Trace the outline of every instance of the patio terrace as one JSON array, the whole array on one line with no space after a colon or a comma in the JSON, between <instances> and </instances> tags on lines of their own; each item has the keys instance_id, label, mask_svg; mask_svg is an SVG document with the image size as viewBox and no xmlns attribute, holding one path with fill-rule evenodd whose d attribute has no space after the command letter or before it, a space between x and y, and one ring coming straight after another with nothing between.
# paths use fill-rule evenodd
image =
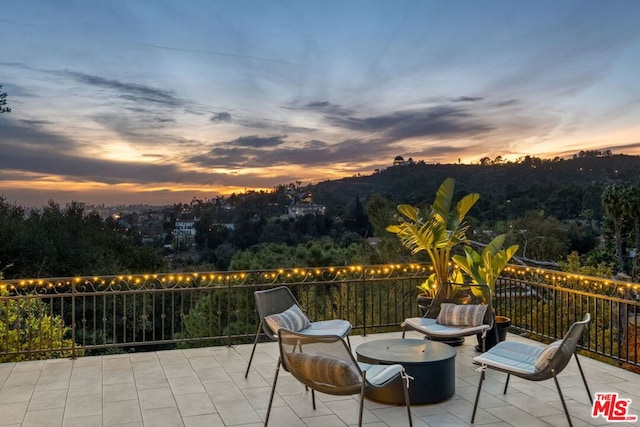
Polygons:
<instances>
[{"instance_id":1,"label":"patio terrace","mask_svg":"<svg viewBox=\"0 0 640 427\"><path fill-rule=\"evenodd\" d=\"M0 364L0 425L29 427L42 426L187 426L261 426L266 413L278 352L276 342L259 343L249 377L245 380L244 373L252 344L99 356ZM488 370L475 425L506 426L565 426L566 419L552 380L536 383L511 378L507 395L502 394L506 374ZM343 426L357 424L357 396L340 397L317 394L317 410L312 410L310 393L287 373L281 371L270 422L271 426ZM456 348L456 394L442 403L411 407L415 426L468 426L479 378L471 359L475 354L475 339L467 338L464 345ZM620 368L580 356L592 392L616 392L623 398L632 400L630 413L640 415L640 375ZM559 378L575 426L610 425L601 416L595 420L576 365L573 360ZM382 405L366 401L364 419L367 426L402 426L407 424L405 408ZM366 341L400 336L400 332L364 336L354 335L350 337L353 348ZM507 339L534 342L511 333ZM407 337L423 337L413 331ZM615 423L620 426L631 424Z\"/></svg>"}]
</instances>

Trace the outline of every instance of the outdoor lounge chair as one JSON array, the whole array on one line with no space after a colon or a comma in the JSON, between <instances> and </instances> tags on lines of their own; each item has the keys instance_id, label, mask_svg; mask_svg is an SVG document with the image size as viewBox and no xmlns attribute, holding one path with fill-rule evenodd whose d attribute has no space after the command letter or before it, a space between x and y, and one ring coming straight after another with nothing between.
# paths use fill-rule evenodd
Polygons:
<instances>
[{"instance_id":1,"label":"outdoor lounge chair","mask_svg":"<svg viewBox=\"0 0 640 427\"><path fill-rule=\"evenodd\" d=\"M592 405L593 400L584 374L577 355L577 346L590 321L590 314L586 313L583 320L573 323L562 340L556 341L544 347L536 346L518 342L505 341L498 344L486 352L474 358L474 364L481 365L481 374L470 423L474 422L477 407L486 369L492 369L507 373L507 377L503 393L506 394L510 376L513 375L530 381L541 381L553 378L570 427L572 423L557 377L567 365L573 355L577 364L588 395Z\"/></svg>"},{"instance_id":2,"label":"outdoor lounge chair","mask_svg":"<svg viewBox=\"0 0 640 427\"><path fill-rule=\"evenodd\" d=\"M349 321L339 319L311 322L302 311L297 301L287 286L282 286L270 289L254 292L256 307L260 321L256 334L254 344L244 378L247 378L259 338L261 329L270 339L278 340L277 330L282 327L309 335L336 335L346 338L350 345L348 336L352 326Z\"/></svg>"},{"instance_id":3,"label":"outdoor lounge chair","mask_svg":"<svg viewBox=\"0 0 640 427\"><path fill-rule=\"evenodd\" d=\"M357 362L343 338L336 335L306 335L281 328L278 332L280 354L274 378L264 426L268 425L272 405L281 366L302 384L311 389L313 409L316 410L315 391L332 395L360 395L358 426L362 425L364 402L367 390L402 386L409 422L409 426L412 426L411 410L408 390L410 377L406 375L403 366L399 364L385 365L374 365Z\"/></svg>"},{"instance_id":4,"label":"outdoor lounge chair","mask_svg":"<svg viewBox=\"0 0 640 427\"><path fill-rule=\"evenodd\" d=\"M440 285L431 303L427 308L423 317L406 318L401 325L403 332L402 336L404 339L406 330L410 328L426 335L427 339L440 340L445 340L480 334L482 342L482 351L485 351L485 340L487 332L491 329L494 323L494 314L492 306L491 289L485 284L461 284L445 283Z\"/></svg>"}]
</instances>

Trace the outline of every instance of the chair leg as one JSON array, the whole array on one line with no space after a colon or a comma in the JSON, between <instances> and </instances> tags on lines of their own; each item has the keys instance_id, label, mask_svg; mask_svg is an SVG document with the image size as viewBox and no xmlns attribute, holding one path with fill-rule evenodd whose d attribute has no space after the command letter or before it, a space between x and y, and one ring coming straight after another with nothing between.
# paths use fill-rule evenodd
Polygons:
<instances>
[{"instance_id":1,"label":"chair leg","mask_svg":"<svg viewBox=\"0 0 640 427\"><path fill-rule=\"evenodd\" d=\"M311 389L312 399L312 406L315 411L316 408L315 391L314 389L313 389Z\"/></svg>"},{"instance_id":2,"label":"chair leg","mask_svg":"<svg viewBox=\"0 0 640 427\"><path fill-rule=\"evenodd\" d=\"M510 374L507 374L507 378L505 384L504 391L503 389L503 394L506 394L507 393L508 383L509 385Z\"/></svg>"},{"instance_id":3,"label":"chair leg","mask_svg":"<svg viewBox=\"0 0 640 427\"><path fill-rule=\"evenodd\" d=\"M273 384L267 411L264 424L264 427L267 427L273 400L275 392L281 362L280 358L279 357L278 361Z\"/></svg>"},{"instance_id":4,"label":"chair leg","mask_svg":"<svg viewBox=\"0 0 640 427\"><path fill-rule=\"evenodd\" d=\"M253 347L245 374L245 378L247 378L252 362L259 338L260 331L262 327L262 320L258 326L258 327L255 338Z\"/></svg>"},{"instance_id":5,"label":"chair leg","mask_svg":"<svg viewBox=\"0 0 640 427\"><path fill-rule=\"evenodd\" d=\"M485 369L482 369L479 382L472 413L471 421L471 424L473 424L475 419L476 412L480 394L481 392L482 385L485 378Z\"/></svg>"},{"instance_id":6,"label":"chair leg","mask_svg":"<svg viewBox=\"0 0 640 427\"><path fill-rule=\"evenodd\" d=\"M572 422L561 390L556 374L554 369L551 370L551 371L558 393L560 397L565 414L569 425L569 427L573 427Z\"/></svg>"},{"instance_id":7,"label":"chair leg","mask_svg":"<svg viewBox=\"0 0 640 427\"><path fill-rule=\"evenodd\" d=\"M350 345L349 335L346 335L346 338L349 349L351 349L351 343Z\"/></svg>"},{"instance_id":8,"label":"chair leg","mask_svg":"<svg viewBox=\"0 0 640 427\"><path fill-rule=\"evenodd\" d=\"M405 404L407 408L408 417L409 421L409 426L411 427L413 426L412 421L411 408L409 394L409 378L410 377L406 376L401 378L403 384L404 392Z\"/></svg>"},{"instance_id":9,"label":"chair leg","mask_svg":"<svg viewBox=\"0 0 640 427\"><path fill-rule=\"evenodd\" d=\"M574 352L575 359L577 363L581 376L590 400L590 402L593 406L593 399L590 390L588 386L587 381L580 363L578 357L577 352Z\"/></svg>"},{"instance_id":10,"label":"chair leg","mask_svg":"<svg viewBox=\"0 0 640 427\"><path fill-rule=\"evenodd\" d=\"M365 396L365 389L366 379L367 378L363 377L362 382L360 396L359 416L358 421L358 427L362 426L363 415L363 411Z\"/></svg>"}]
</instances>

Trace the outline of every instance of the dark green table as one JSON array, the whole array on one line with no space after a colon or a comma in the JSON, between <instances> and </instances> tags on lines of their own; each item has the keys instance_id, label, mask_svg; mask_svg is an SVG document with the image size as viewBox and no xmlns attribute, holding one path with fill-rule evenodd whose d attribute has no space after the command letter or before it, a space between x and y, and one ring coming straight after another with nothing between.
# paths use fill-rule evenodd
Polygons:
<instances>
[{"instance_id":1,"label":"dark green table","mask_svg":"<svg viewBox=\"0 0 640 427\"><path fill-rule=\"evenodd\" d=\"M409 396L411 404L423 404L439 402L447 399L455 393L455 360L456 352L450 345L423 339L385 339L375 340L359 345L355 350L358 361L371 364L400 364L404 366L405 370L414 380L410 381ZM404 395L401 384L397 383L397 387L388 387L383 390L371 390L366 394L371 399L382 403L395 404L404 404Z\"/></svg>"}]
</instances>

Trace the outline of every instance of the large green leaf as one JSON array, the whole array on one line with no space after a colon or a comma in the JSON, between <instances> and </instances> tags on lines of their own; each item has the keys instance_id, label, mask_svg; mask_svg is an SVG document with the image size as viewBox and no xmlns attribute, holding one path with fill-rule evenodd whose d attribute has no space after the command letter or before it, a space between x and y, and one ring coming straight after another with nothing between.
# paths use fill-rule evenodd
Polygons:
<instances>
[{"instance_id":1,"label":"large green leaf","mask_svg":"<svg viewBox=\"0 0 640 427\"><path fill-rule=\"evenodd\" d=\"M397 207L398 212L410 220L415 222L419 220L419 212L418 208L415 207L407 204L402 204Z\"/></svg>"},{"instance_id":2,"label":"large green leaf","mask_svg":"<svg viewBox=\"0 0 640 427\"><path fill-rule=\"evenodd\" d=\"M455 180L452 178L447 178L440 186L436 193L436 197L432 205L432 210L434 214L438 215L446 221L446 219L449 215L451 209L451 205L455 186Z\"/></svg>"}]
</instances>

